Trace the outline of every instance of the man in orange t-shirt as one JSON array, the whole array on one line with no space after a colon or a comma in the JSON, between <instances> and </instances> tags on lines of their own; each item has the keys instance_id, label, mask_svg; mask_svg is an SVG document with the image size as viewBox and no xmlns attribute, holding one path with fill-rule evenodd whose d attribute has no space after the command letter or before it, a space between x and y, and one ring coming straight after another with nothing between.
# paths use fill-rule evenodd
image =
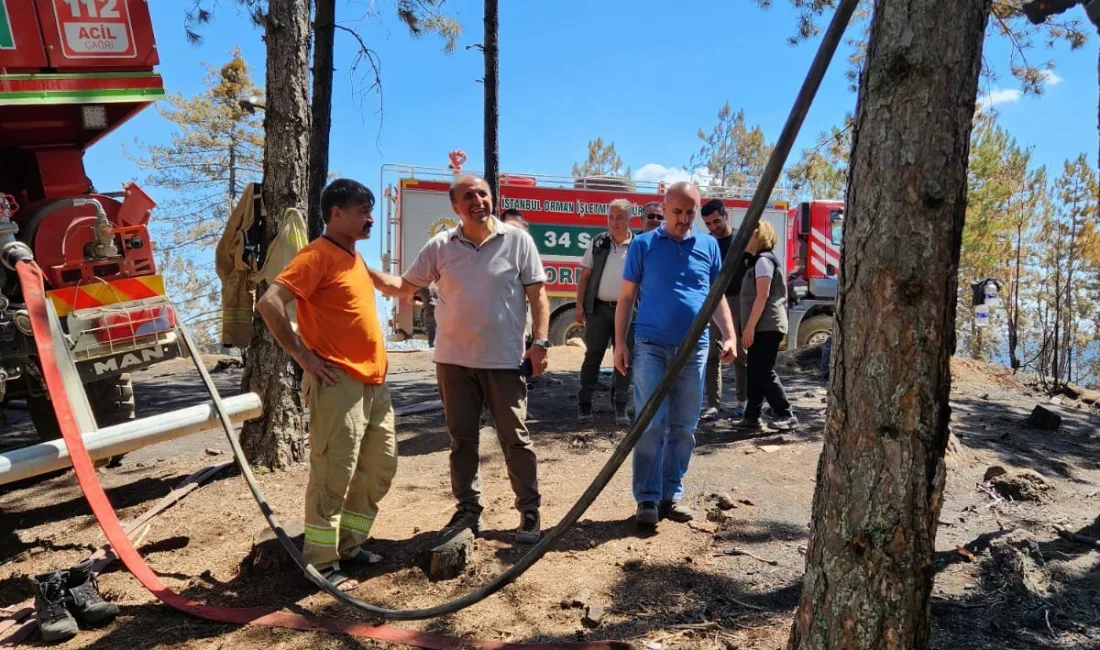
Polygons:
<instances>
[{"instance_id":1,"label":"man in orange t-shirt","mask_svg":"<svg viewBox=\"0 0 1100 650\"><path fill-rule=\"evenodd\" d=\"M303 392L309 408L310 472L305 501L305 558L332 584L347 591L358 584L341 570L341 564L369 564L379 559L363 548L377 513L379 502L389 490L398 463L392 401L385 383L387 359L375 301L374 286L363 260L355 251L355 242L369 237L375 198L368 188L350 179L335 180L322 192L321 203L326 233L303 248L279 275L256 306L275 338L304 370ZM286 307L296 300L300 336L293 331Z\"/></svg>"}]
</instances>

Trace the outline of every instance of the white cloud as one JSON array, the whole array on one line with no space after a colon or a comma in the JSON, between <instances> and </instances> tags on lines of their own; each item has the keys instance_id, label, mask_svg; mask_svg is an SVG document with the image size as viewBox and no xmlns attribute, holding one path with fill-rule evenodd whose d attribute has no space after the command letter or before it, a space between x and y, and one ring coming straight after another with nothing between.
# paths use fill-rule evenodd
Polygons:
<instances>
[{"instance_id":1,"label":"white cloud","mask_svg":"<svg viewBox=\"0 0 1100 650\"><path fill-rule=\"evenodd\" d=\"M1052 70L1047 69L1042 72L1045 84L1052 86L1060 84L1064 79L1059 76Z\"/></svg>"},{"instance_id":2,"label":"white cloud","mask_svg":"<svg viewBox=\"0 0 1100 650\"><path fill-rule=\"evenodd\" d=\"M690 179L690 175L686 171L681 168L666 167L657 163L649 163L634 172L634 179L639 181L656 182L665 182L672 183Z\"/></svg>"},{"instance_id":3,"label":"white cloud","mask_svg":"<svg viewBox=\"0 0 1100 650\"><path fill-rule=\"evenodd\" d=\"M640 181L674 183L684 181L693 181L702 185L709 185L710 175L704 168L697 168L693 174L682 168L676 167L666 167L657 163L648 163L634 172L634 180Z\"/></svg>"},{"instance_id":4,"label":"white cloud","mask_svg":"<svg viewBox=\"0 0 1100 650\"><path fill-rule=\"evenodd\" d=\"M981 106L985 107L998 105L1004 103L1014 103L1020 100L1022 94L1019 89L996 89L981 98L980 102Z\"/></svg>"}]
</instances>

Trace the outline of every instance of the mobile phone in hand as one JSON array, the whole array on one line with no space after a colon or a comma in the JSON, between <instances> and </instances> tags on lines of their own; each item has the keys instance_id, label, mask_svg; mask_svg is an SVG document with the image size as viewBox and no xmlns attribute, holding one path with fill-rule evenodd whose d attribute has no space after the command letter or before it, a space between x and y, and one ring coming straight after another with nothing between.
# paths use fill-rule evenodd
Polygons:
<instances>
[{"instance_id":1,"label":"mobile phone in hand","mask_svg":"<svg viewBox=\"0 0 1100 650\"><path fill-rule=\"evenodd\" d=\"M533 365L530 358L525 358L522 363L520 367L520 371L521 375L524 379L530 379L533 373Z\"/></svg>"}]
</instances>

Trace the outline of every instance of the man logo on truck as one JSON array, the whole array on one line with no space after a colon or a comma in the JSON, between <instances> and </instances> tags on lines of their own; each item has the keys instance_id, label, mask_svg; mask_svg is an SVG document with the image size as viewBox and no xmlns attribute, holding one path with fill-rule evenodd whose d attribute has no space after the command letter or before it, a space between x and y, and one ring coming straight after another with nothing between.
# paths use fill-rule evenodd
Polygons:
<instances>
[{"instance_id":1,"label":"man logo on truck","mask_svg":"<svg viewBox=\"0 0 1100 650\"><path fill-rule=\"evenodd\" d=\"M103 361L96 361L93 365L94 373L98 376L109 372L114 373L139 365L164 358L165 354L163 349L159 346L151 347L107 359Z\"/></svg>"}]
</instances>

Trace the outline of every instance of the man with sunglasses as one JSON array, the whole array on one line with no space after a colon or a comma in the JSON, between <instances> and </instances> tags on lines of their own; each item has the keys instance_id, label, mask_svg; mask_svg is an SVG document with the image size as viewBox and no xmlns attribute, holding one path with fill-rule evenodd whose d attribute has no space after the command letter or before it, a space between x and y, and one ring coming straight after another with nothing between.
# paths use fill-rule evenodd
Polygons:
<instances>
[{"instance_id":1,"label":"man with sunglasses","mask_svg":"<svg viewBox=\"0 0 1100 650\"><path fill-rule=\"evenodd\" d=\"M387 362L385 344L376 307L374 285L362 258L355 250L356 241L368 239L373 222L374 194L356 180L338 179L325 188L320 198L325 234L304 247L279 274L256 306L275 338L303 369L302 393L309 407L310 472L306 489L304 556L331 584L346 591L358 584L341 570L341 563L357 565L376 563L379 558L362 547L367 540L382 499L388 491L397 468L397 457L394 413L386 384ZM286 308L296 302L300 335L293 330Z\"/></svg>"},{"instance_id":2,"label":"man with sunglasses","mask_svg":"<svg viewBox=\"0 0 1100 650\"><path fill-rule=\"evenodd\" d=\"M664 219L661 203L655 201L647 204L643 207L643 211L641 216L642 228L643 233L649 232L660 227Z\"/></svg>"}]
</instances>

